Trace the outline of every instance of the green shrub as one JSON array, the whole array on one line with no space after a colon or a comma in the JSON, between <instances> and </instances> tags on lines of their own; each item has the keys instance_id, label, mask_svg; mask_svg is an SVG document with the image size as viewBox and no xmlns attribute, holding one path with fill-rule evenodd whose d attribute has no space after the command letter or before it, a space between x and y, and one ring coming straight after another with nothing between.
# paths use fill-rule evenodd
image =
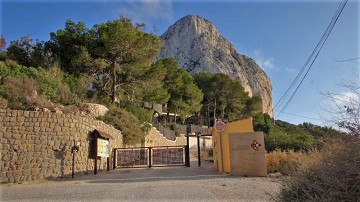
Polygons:
<instances>
[{"instance_id":1,"label":"green shrub","mask_svg":"<svg viewBox=\"0 0 360 202\"><path fill-rule=\"evenodd\" d=\"M65 83L69 86L69 88L72 93L73 94L77 96L77 98L83 100L87 98L88 89L87 91L87 89L91 81L91 79L90 79L84 75L77 76L73 75L66 75L64 79Z\"/></svg>"},{"instance_id":2,"label":"green shrub","mask_svg":"<svg viewBox=\"0 0 360 202\"><path fill-rule=\"evenodd\" d=\"M63 73L58 69L53 69L49 71L40 68L35 76L34 76L38 83L43 94L49 99L54 102L60 102L60 92L61 88L63 76Z\"/></svg>"},{"instance_id":3,"label":"green shrub","mask_svg":"<svg viewBox=\"0 0 360 202\"><path fill-rule=\"evenodd\" d=\"M265 135L265 142L266 150L269 151L273 151L277 149L286 150L291 150L298 151L305 150L305 151L309 150L314 147L315 142L313 137L306 133L287 132L283 130L283 129L276 126L270 128L268 134Z\"/></svg>"},{"instance_id":4,"label":"green shrub","mask_svg":"<svg viewBox=\"0 0 360 202\"><path fill-rule=\"evenodd\" d=\"M7 53L5 52L1 52L0 50L0 61L5 61L7 58Z\"/></svg>"},{"instance_id":5,"label":"green shrub","mask_svg":"<svg viewBox=\"0 0 360 202\"><path fill-rule=\"evenodd\" d=\"M36 74L37 70L34 68L28 67L30 68L19 65L16 61L9 60L5 60L7 61L5 62L0 61L0 83L6 76L10 76L18 78L25 76L34 77Z\"/></svg>"},{"instance_id":6,"label":"green shrub","mask_svg":"<svg viewBox=\"0 0 360 202\"><path fill-rule=\"evenodd\" d=\"M141 128L144 133L146 133L150 131L152 127L152 124L151 124L147 122L146 122L142 124Z\"/></svg>"},{"instance_id":7,"label":"green shrub","mask_svg":"<svg viewBox=\"0 0 360 202\"><path fill-rule=\"evenodd\" d=\"M132 113L132 114L136 116L141 123L150 122L151 122L152 114L153 111L151 110L146 109L142 107L138 104L130 102L126 104L124 108L128 111Z\"/></svg>"},{"instance_id":8,"label":"green shrub","mask_svg":"<svg viewBox=\"0 0 360 202\"><path fill-rule=\"evenodd\" d=\"M253 116L254 131L263 131L265 134L265 144L267 152L273 151L277 149L286 150L290 150L299 151L304 150L306 151L311 149L316 146L320 146L318 141L315 141L313 136L309 132L309 131L300 126L298 126L281 121L277 120L275 125L272 119L268 114L258 113Z\"/></svg>"},{"instance_id":9,"label":"green shrub","mask_svg":"<svg viewBox=\"0 0 360 202\"><path fill-rule=\"evenodd\" d=\"M101 118L104 122L109 124L112 125L119 130L121 130L121 132L123 136L123 144L126 145L134 145L140 143L143 139L144 141L145 134L143 130L141 129L141 125L138 119L133 114L129 112L124 109L122 109L115 107L111 107L108 112L105 116Z\"/></svg>"},{"instance_id":10,"label":"green shrub","mask_svg":"<svg viewBox=\"0 0 360 202\"><path fill-rule=\"evenodd\" d=\"M50 102L57 104L58 103L65 105L77 104L76 102L80 101L78 94L82 97L85 97L87 84L85 77L67 79L64 74L60 69L55 68L48 70L40 68L35 68L22 66L11 60L7 60L6 62L0 62L0 89L2 89L0 93L10 102L9 106L13 109L22 109L26 108L30 105L42 107L50 105ZM6 81L5 78L9 78Z\"/></svg>"},{"instance_id":11,"label":"green shrub","mask_svg":"<svg viewBox=\"0 0 360 202\"><path fill-rule=\"evenodd\" d=\"M170 123L172 124L168 124L168 127L172 130L174 131L176 136L179 137L181 133L180 130L180 126L174 123Z\"/></svg>"}]
</instances>

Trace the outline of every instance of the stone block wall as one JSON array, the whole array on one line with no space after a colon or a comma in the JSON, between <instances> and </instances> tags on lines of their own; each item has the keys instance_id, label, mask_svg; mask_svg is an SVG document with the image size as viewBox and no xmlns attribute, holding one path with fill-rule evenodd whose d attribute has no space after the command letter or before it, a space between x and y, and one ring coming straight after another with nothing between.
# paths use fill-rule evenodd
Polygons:
<instances>
[{"instance_id":1,"label":"stone block wall","mask_svg":"<svg viewBox=\"0 0 360 202\"><path fill-rule=\"evenodd\" d=\"M152 128L146 136L145 139L145 145L146 147L163 146L182 146L186 145L186 137L182 134L173 141L171 140L166 139L155 127L152 127Z\"/></svg>"},{"instance_id":2,"label":"stone block wall","mask_svg":"<svg viewBox=\"0 0 360 202\"><path fill-rule=\"evenodd\" d=\"M113 136L116 140L110 140L110 144L111 148L123 147L121 132L110 126L89 116L77 114L61 114L49 112L29 111L12 110L0 109L0 157L1 175L0 182L18 182L58 177L71 177L72 159L71 147L75 144L79 146L79 151L76 155L75 168L76 174L92 174L94 167L94 160L91 154L93 150L90 145L93 141L91 133L95 128ZM101 158L98 162L99 170L106 169L106 158Z\"/></svg>"}]
</instances>

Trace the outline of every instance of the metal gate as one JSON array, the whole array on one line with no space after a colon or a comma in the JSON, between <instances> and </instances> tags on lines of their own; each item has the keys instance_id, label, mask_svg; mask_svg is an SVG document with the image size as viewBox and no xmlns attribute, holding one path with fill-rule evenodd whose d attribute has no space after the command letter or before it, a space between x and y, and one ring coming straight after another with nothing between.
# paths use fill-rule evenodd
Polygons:
<instances>
[{"instance_id":1,"label":"metal gate","mask_svg":"<svg viewBox=\"0 0 360 202\"><path fill-rule=\"evenodd\" d=\"M114 169L118 167L137 167L170 166L186 166L186 146L163 146L161 147L148 147L126 148L114 148Z\"/></svg>"}]
</instances>

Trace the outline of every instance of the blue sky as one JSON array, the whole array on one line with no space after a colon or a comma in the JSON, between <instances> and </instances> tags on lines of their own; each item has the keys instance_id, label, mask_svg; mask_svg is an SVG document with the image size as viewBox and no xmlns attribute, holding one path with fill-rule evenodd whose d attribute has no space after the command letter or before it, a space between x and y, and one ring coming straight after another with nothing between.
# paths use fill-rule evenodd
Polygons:
<instances>
[{"instance_id":1,"label":"blue sky","mask_svg":"<svg viewBox=\"0 0 360 202\"><path fill-rule=\"evenodd\" d=\"M189 14L196 14L208 19L218 28L222 35L235 45L238 51L255 59L271 79L273 86L273 103L278 101L307 59L325 30L339 5L340 1L248 1L192 0L177 1L163 0L125 1L105 0L60 0L27 0L2 0L0 5L1 13L1 21L0 33L4 34L7 42L14 40L26 35L31 35L33 39L48 40L50 32L63 28L66 20L83 21L88 27L111 20L117 19L121 14L131 18L136 22L144 22L149 30L156 30L159 35L178 19ZM344 10L310 72L296 95L284 113L278 118L296 124L306 122L322 124L326 113L323 109L331 106L330 100L320 94L328 92L337 93L341 99L347 99L351 95L348 89L339 88L338 84L344 81L359 83L360 59L344 62L340 61L359 57L359 40L360 36L359 17L359 2L355 0L350 0Z\"/></svg>"}]
</instances>

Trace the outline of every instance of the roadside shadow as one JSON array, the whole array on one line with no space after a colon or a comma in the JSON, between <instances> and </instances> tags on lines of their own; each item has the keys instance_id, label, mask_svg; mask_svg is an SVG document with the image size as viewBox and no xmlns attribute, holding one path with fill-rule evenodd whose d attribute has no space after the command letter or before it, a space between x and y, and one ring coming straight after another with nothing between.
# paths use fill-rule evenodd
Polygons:
<instances>
[{"instance_id":1,"label":"roadside shadow","mask_svg":"<svg viewBox=\"0 0 360 202\"><path fill-rule=\"evenodd\" d=\"M220 178L218 179L225 178L239 178L239 177L223 175L194 175L192 176L177 176L157 177L150 177L134 178L114 179L103 179L95 180L97 179L85 181L87 182L85 183L129 183L146 182L150 182L169 181L189 181L209 179L213 179Z\"/></svg>"},{"instance_id":2,"label":"roadside shadow","mask_svg":"<svg viewBox=\"0 0 360 202\"><path fill-rule=\"evenodd\" d=\"M165 181L174 180L200 180L205 179L224 178L235 177L218 173L211 165L213 164L206 162L202 162L204 165L198 168L197 161L191 160L191 167L178 166L164 167L159 166L155 166L151 168L145 167L121 168L111 169L110 171L106 171L106 169L99 169L98 175L95 175L88 171L90 170L82 171L75 171L75 175L73 179L71 174L64 175L64 162L63 158L64 152L60 151L57 151L57 158L62 159L61 166L61 176L54 176L46 177L45 180L52 181L82 181L86 183L122 183L145 182Z\"/></svg>"}]
</instances>

